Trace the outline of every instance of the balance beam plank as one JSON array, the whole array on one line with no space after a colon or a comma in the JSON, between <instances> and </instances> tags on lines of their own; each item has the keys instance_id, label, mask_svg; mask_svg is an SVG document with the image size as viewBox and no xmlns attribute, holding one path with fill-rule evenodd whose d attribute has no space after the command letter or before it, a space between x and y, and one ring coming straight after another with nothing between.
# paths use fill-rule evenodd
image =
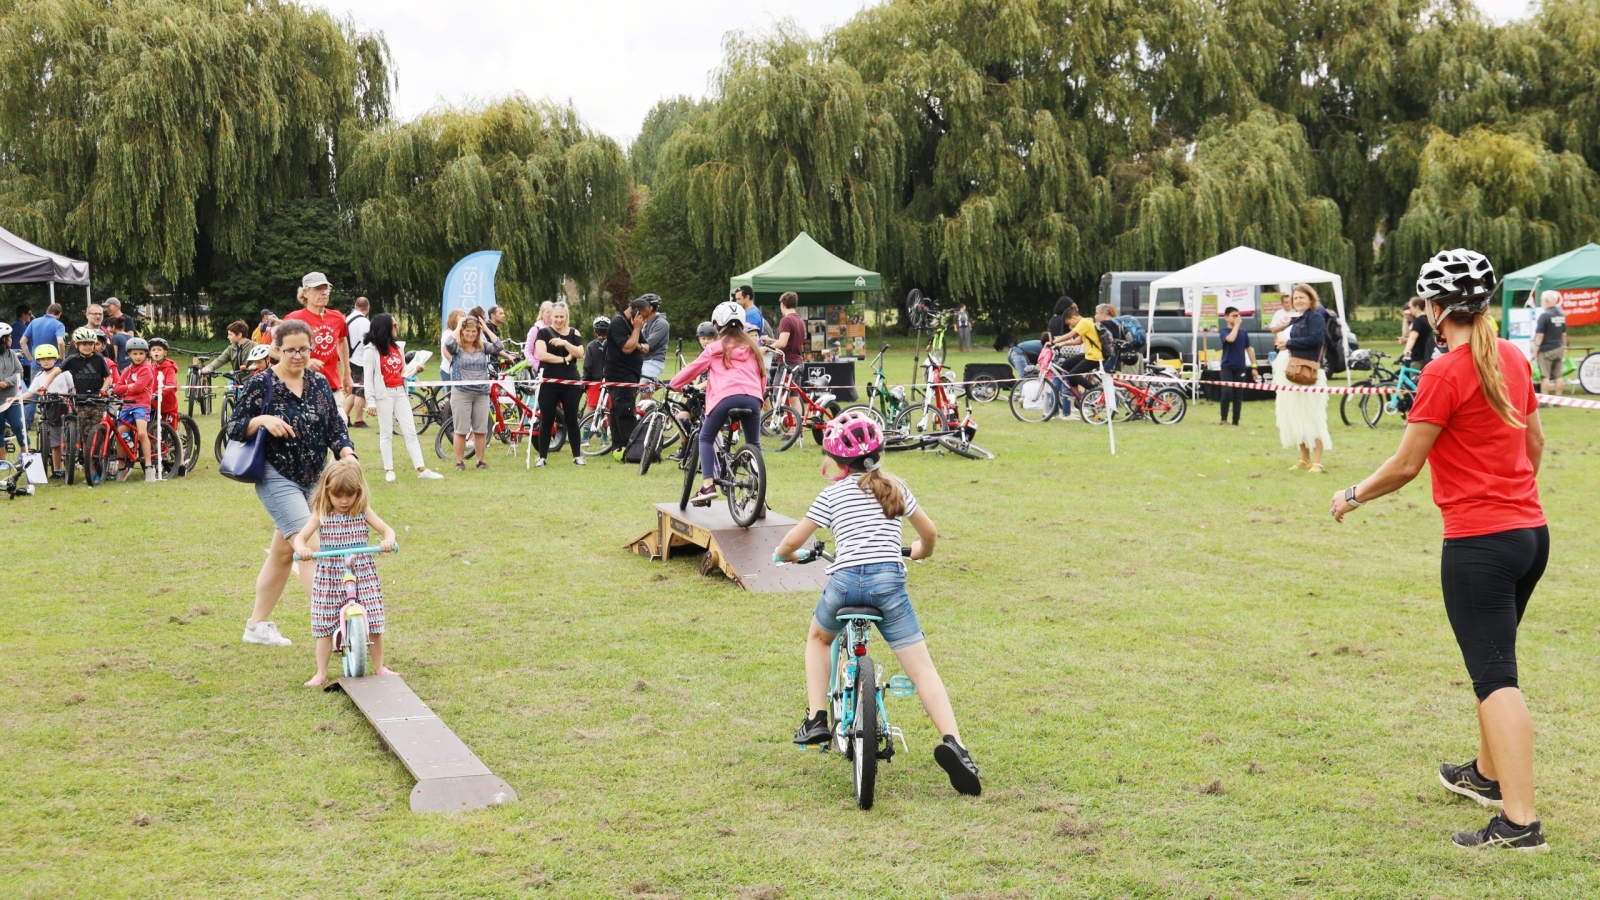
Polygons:
<instances>
[{"instance_id":1,"label":"balance beam plank","mask_svg":"<svg viewBox=\"0 0 1600 900\"><path fill-rule=\"evenodd\" d=\"M495 775L423 701L395 674L339 679L334 685L349 695L376 730L380 738L418 782L411 795L412 811L456 811L485 807L518 799L514 790Z\"/></svg>"},{"instance_id":2,"label":"balance beam plank","mask_svg":"<svg viewBox=\"0 0 1600 900\"><path fill-rule=\"evenodd\" d=\"M657 536L652 542L642 538L633 545L637 549L641 543L653 543L652 551L663 558L669 557L675 545L692 545L706 548L711 564L721 569L742 588L758 592L819 591L826 586L828 579L821 564L777 566L772 562L771 553L797 521L772 511L749 528L742 528L735 523L724 504L716 503L704 508L690 507L680 510L675 502L654 504L658 520Z\"/></svg>"}]
</instances>

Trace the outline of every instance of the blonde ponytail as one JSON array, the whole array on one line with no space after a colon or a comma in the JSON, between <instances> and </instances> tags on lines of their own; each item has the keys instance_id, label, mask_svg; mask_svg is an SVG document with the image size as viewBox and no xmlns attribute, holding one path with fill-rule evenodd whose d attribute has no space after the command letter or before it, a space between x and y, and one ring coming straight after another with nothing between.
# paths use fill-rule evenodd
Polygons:
<instances>
[{"instance_id":1,"label":"blonde ponytail","mask_svg":"<svg viewBox=\"0 0 1600 900\"><path fill-rule=\"evenodd\" d=\"M887 519L900 519L907 513L903 485L898 478L880 468L875 468L864 473L858 482L858 486L865 492L872 494L882 509Z\"/></svg>"},{"instance_id":2,"label":"blonde ponytail","mask_svg":"<svg viewBox=\"0 0 1600 900\"><path fill-rule=\"evenodd\" d=\"M1487 315L1479 314L1474 317L1470 344L1473 359L1487 403L1506 424L1519 429L1526 427L1509 398L1500 366L1499 344L1497 330Z\"/></svg>"}]
</instances>

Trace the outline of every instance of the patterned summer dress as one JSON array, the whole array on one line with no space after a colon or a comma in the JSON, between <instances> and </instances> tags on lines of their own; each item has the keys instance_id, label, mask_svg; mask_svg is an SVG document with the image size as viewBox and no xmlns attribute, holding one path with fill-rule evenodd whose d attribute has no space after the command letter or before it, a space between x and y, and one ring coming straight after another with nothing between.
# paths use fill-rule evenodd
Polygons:
<instances>
[{"instance_id":1,"label":"patterned summer dress","mask_svg":"<svg viewBox=\"0 0 1600 900\"><path fill-rule=\"evenodd\" d=\"M317 560L311 602L311 621L313 638L332 636L338 624L338 613L346 601L344 583L347 562L356 579L357 598L366 610L369 634L381 634L384 630L385 619L380 584L373 555L355 555L346 557L328 557ZM370 542L370 531L364 516L330 513L322 519L320 530L320 550L329 550L368 546Z\"/></svg>"}]
</instances>

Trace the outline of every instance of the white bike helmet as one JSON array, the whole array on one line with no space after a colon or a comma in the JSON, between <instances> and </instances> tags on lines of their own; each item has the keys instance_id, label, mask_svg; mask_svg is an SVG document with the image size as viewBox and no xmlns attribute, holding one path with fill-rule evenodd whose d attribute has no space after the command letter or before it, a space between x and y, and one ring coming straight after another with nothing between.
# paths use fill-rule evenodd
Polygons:
<instances>
[{"instance_id":1,"label":"white bike helmet","mask_svg":"<svg viewBox=\"0 0 1600 900\"><path fill-rule=\"evenodd\" d=\"M12 329L10 325L2 322L0 322L0 338L2 338L12 334Z\"/></svg>"},{"instance_id":2,"label":"white bike helmet","mask_svg":"<svg viewBox=\"0 0 1600 900\"><path fill-rule=\"evenodd\" d=\"M1484 308L1492 297L1495 280L1495 273L1489 259L1474 251L1458 248L1440 252L1423 264L1415 285L1417 295L1427 300L1436 300L1449 304L1443 311L1444 316L1456 312L1474 312Z\"/></svg>"},{"instance_id":3,"label":"white bike helmet","mask_svg":"<svg viewBox=\"0 0 1600 900\"><path fill-rule=\"evenodd\" d=\"M744 309L735 301L725 301L718 304L712 314L712 322L719 331L732 323L744 321Z\"/></svg>"},{"instance_id":4,"label":"white bike helmet","mask_svg":"<svg viewBox=\"0 0 1600 900\"><path fill-rule=\"evenodd\" d=\"M255 362L269 358L271 351L271 346L267 344L258 344L250 350L247 356L247 362Z\"/></svg>"}]
</instances>

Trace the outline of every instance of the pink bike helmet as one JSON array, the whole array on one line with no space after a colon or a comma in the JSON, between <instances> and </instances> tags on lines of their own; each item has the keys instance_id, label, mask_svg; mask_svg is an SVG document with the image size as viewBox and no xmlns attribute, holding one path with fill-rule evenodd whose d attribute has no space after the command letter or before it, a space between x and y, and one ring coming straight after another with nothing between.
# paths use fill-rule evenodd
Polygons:
<instances>
[{"instance_id":1,"label":"pink bike helmet","mask_svg":"<svg viewBox=\"0 0 1600 900\"><path fill-rule=\"evenodd\" d=\"M825 427L822 448L826 454L840 460L853 460L879 453L884 443L882 430L871 416L856 410L848 410L831 420Z\"/></svg>"}]
</instances>

